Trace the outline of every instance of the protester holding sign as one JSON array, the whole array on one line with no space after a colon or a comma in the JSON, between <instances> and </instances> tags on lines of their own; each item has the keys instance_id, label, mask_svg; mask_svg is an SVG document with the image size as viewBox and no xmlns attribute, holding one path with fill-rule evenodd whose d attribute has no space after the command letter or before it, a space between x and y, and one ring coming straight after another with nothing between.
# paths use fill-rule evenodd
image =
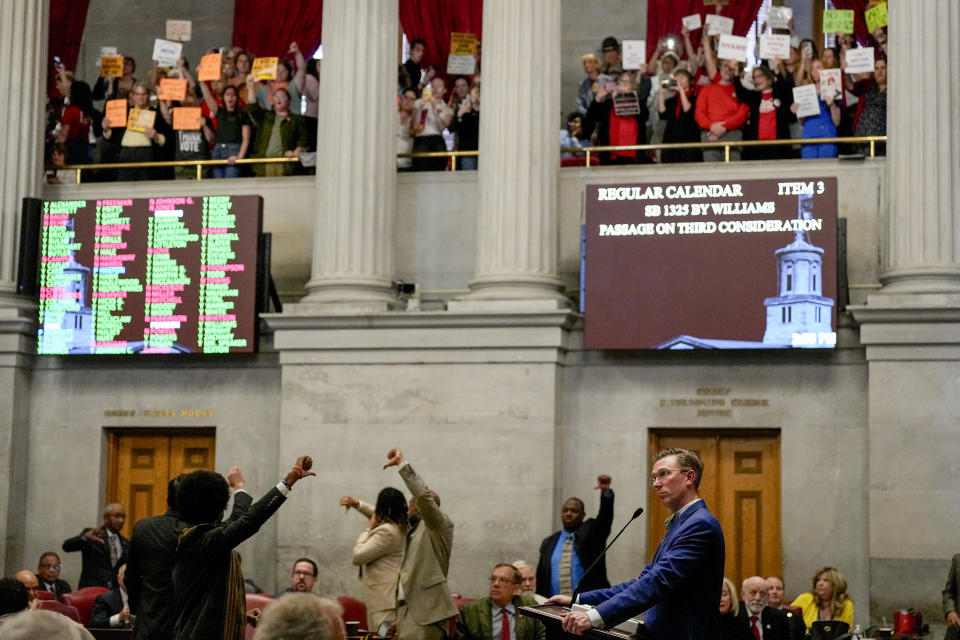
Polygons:
<instances>
[{"instance_id":1,"label":"protester holding sign","mask_svg":"<svg viewBox=\"0 0 960 640\"><path fill-rule=\"evenodd\" d=\"M887 131L886 123L887 107L887 61L882 58L875 61L874 72L870 78L861 80L853 85L852 92L859 97L856 113L854 117L853 126L854 136L875 136L886 135ZM885 155L885 143L877 143L875 147L878 155Z\"/></svg>"},{"instance_id":2,"label":"protester holding sign","mask_svg":"<svg viewBox=\"0 0 960 640\"><path fill-rule=\"evenodd\" d=\"M206 82L201 82L200 86L207 106L216 123L216 129L212 159L227 159L228 166L214 166L212 172L214 178L235 178L240 176L239 167L234 164L235 160L247 157L253 123L245 109L240 108L236 86L228 85L222 89L218 104Z\"/></svg>"},{"instance_id":3,"label":"protester holding sign","mask_svg":"<svg viewBox=\"0 0 960 640\"><path fill-rule=\"evenodd\" d=\"M660 119L666 123L663 135L663 143L691 143L700 142L700 128L695 118L695 107L696 95L693 89L693 75L683 68L675 70L676 91L673 96L667 99L663 91L658 94L658 108ZM664 149L661 153L661 161L665 163L686 162L700 162L704 159L700 149Z\"/></svg>"},{"instance_id":4,"label":"protester holding sign","mask_svg":"<svg viewBox=\"0 0 960 640\"><path fill-rule=\"evenodd\" d=\"M454 114L444 101L446 90L443 78L435 77L431 82L430 86L424 88L421 97L414 105L415 113L415 120L413 124L414 136L413 152L435 152L446 151L446 146L442 134L443 130L450 125ZM447 157L432 157L430 158L415 158L413 164L415 171L442 171L447 167Z\"/></svg>"},{"instance_id":5,"label":"protester holding sign","mask_svg":"<svg viewBox=\"0 0 960 640\"><path fill-rule=\"evenodd\" d=\"M273 95L278 89L285 89L288 93L290 100L290 113L301 115L301 99L306 79L306 62L296 42L289 44L288 53L295 54L296 72L294 73L288 60L280 57L276 71L276 78L261 86L255 91L256 103L263 109L268 110L272 109L274 104ZM249 100L247 104L252 104Z\"/></svg>"},{"instance_id":6,"label":"protester holding sign","mask_svg":"<svg viewBox=\"0 0 960 640\"><path fill-rule=\"evenodd\" d=\"M121 141L118 161L122 163L148 162L156 159L169 141L171 130L164 119L154 117L154 125L145 127L143 131L137 131L129 119L126 128L114 128L109 118L104 118L102 122L104 138L111 139L119 135ZM135 109L152 112L155 117L156 111L149 108L150 90L146 82L137 82L129 95L131 106ZM117 181L145 180L155 176L157 172L144 168L120 169L117 174Z\"/></svg>"},{"instance_id":7,"label":"protester holding sign","mask_svg":"<svg viewBox=\"0 0 960 640\"><path fill-rule=\"evenodd\" d=\"M93 88L92 97L95 100L108 100L126 97L130 92L137 81L133 74L136 69L136 63L133 57L128 56L124 56L123 61L122 75L119 78L115 77L99 77Z\"/></svg>"},{"instance_id":8,"label":"protester holding sign","mask_svg":"<svg viewBox=\"0 0 960 640\"><path fill-rule=\"evenodd\" d=\"M466 100L460 102L457 106L455 115L448 128L456 134L456 149L460 151L478 151L479 135L480 97L480 86L476 85L468 89L468 94ZM457 168L464 170L476 170L478 166L478 156L463 156L457 158Z\"/></svg>"},{"instance_id":9,"label":"protester holding sign","mask_svg":"<svg viewBox=\"0 0 960 640\"><path fill-rule=\"evenodd\" d=\"M597 143L601 146L637 145L646 143L646 124L648 117L648 111L645 99L640 98L649 94L650 88L650 78L642 73L639 88L632 72L622 72L619 76L616 84L608 83L600 88L588 111L587 118L599 125ZM602 153L600 158L604 163L617 164L635 164L639 162L651 162L648 155L632 150L618 150Z\"/></svg>"},{"instance_id":10,"label":"protester holding sign","mask_svg":"<svg viewBox=\"0 0 960 640\"><path fill-rule=\"evenodd\" d=\"M257 127L253 150L251 157L265 158L278 157L298 157L307 150L307 133L306 124L302 116L292 112L290 101L291 97L285 88L277 88L272 95L273 105L271 110L263 110L254 98L254 80L252 75L248 76L247 89L248 112ZM265 164L253 165L254 174L260 176L276 176L293 174L294 168L292 164Z\"/></svg>"},{"instance_id":11,"label":"protester holding sign","mask_svg":"<svg viewBox=\"0 0 960 640\"><path fill-rule=\"evenodd\" d=\"M743 131L744 140L765 140L790 139L790 124L796 120L790 108L792 101L792 82L788 77L782 60L774 58L769 61L777 73L767 66L757 65L752 71L753 90L747 89L738 77L734 79L738 99L749 107L750 113ZM794 157L791 146L753 146L744 148L742 157L746 160L767 159L782 159Z\"/></svg>"},{"instance_id":12,"label":"protester holding sign","mask_svg":"<svg viewBox=\"0 0 960 640\"><path fill-rule=\"evenodd\" d=\"M832 95L822 96L819 101L820 113L801 119L803 125L802 138L831 138L836 137L837 131L836 127L840 121L841 113L839 104ZM837 144L816 144L814 145L803 145L801 152L801 158L831 158L837 156ZM809 79L803 84L813 84L819 97L821 93L820 86L820 73L823 67L821 59L815 59L810 62L810 70ZM795 101L791 105L791 109L795 114L800 107ZM806 57L806 51L801 54Z\"/></svg>"},{"instance_id":13,"label":"protester holding sign","mask_svg":"<svg viewBox=\"0 0 960 640\"><path fill-rule=\"evenodd\" d=\"M214 142L215 136L211 121L202 115L196 95L196 84L187 67L187 60L181 56L177 65L181 77L187 85L187 90L183 99L174 105L172 101L163 99L159 100L160 115L173 129L174 160L202 160L210 158L210 144ZM179 166L174 168L175 179L196 179L196 168L189 166ZM190 109L193 116L187 123L179 122L182 118L178 118L179 112Z\"/></svg>"},{"instance_id":14,"label":"protester holding sign","mask_svg":"<svg viewBox=\"0 0 960 640\"><path fill-rule=\"evenodd\" d=\"M707 36L704 49L707 74L715 79L713 83L701 89L696 103L695 118L702 130L701 137L702 142L737 141L744 139L741 129L749 114L749 108L739 100L733 81L740 73L740 63L733 59L722 59L718 72L713 48ZM721 161L724 155L722 148L710 148L703 151L704 161ZM730 147L730 156L731 160L739 160L741 155L740 147Z\"/></svg>"}]
</instances>

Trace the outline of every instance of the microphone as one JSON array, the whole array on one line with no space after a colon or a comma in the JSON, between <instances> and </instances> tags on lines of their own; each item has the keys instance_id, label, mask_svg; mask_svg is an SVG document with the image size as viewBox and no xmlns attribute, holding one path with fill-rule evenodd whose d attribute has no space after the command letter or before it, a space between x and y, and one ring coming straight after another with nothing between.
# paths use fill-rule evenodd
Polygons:
<instances>
[{"instance_id":1,"label":"microphone","mask_svg":"<svg viewBox=\"0 0 960 640\"><path fill-rule=\"evenodd\" d=\"M571 600L571 604L575 603L580 592L580 588L584 580L593 568L598 564L600 560L604 558L607 551L614 543L631 523L639 517L644 511L643 507L638 507L634 512L631 518L621 529L618 533L607 545L603 551L588 568L584 573L573 592Z\"/></svg>"}]
</instances>

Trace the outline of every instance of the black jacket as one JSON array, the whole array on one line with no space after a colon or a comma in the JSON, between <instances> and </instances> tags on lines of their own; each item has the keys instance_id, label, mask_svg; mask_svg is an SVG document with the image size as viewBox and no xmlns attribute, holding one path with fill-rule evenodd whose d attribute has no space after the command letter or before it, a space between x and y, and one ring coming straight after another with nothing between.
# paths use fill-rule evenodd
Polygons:
<instances>
[{"instance_id":1,"label":"black jacket","mask_svg":"<svg viewBox=\"0 0 960 640\"><path fill-rule=\"evenodd\" d=\"M793 101L792 91L793 83L789 77L785 78L779 75L775 75L772 90L776 108L776 139L790 139L790 124L797 121L790 107ZM761 92L748 89L742 85L739 78L734 78L734 84L738 100L749 107L749 114L748 119L743 128L743 140L757 140L762 96ZM748 147L744 149L744 159L766 159L789 158L793 156L793 149L789 146L767 146L763 147Z\"/></svg>"},{"instance_id":2,"label":"black jacket","mask_svg":"<svg viewBox=\"0 0 960 640\"><path fill-rule=\"evenodd\" d=\"M612 491L607 495L601 494L599 511L597 517L585 520L575 532L573 547L585 572L603 551L611 529L613 518L614 495ZM550 597L551 579L551 557L562 532L558 531L543 540L540 549L539 560L536 572L537 593L545 597ZM584 574L579 591L584 592L609 587L604 558L588 574Z\"/></svg>"},{"instance_id":3,"label":"black jacket","mask_svg":"<svg viewBox=\"0 0 960 640\"><path fill-rule=\"evenodd\" d=\"M119 613L123 608L123 601L119 588L115 588L109 592L98 595L94 603L88 625L89 628L103 629L111 627L110 622L110 618L114 615Z\"/></svg>"},{"instance_id":4,"label":"black jacket","mask_svg":"<svg viewBox=\"0 0 960 640\"><path fill-rule=\"evenodd\" d=\"M118 534L121 546L122 552L117 562L111 566L108 539L105 527L99 529L103 541L99 543L90 541L84 538L83 534L91 529L86 529L79 535L64 541L61 549L66 552L80 551L82 555L82 571L78 585L78 589L91 586L96 586L111 589L116 585L116 573L120 566L125 563L129 549L129 540Z\"/></svg>"},{"instance_id":5,"label":"black jacket","mask_svg":"<svg viewBox=\"0 0 960 640\"><path fill-rule=\"evenodd\" d=\"M245 492L237 492L234 497L234 507L230 519L218 525L210 524L199 525L182 537L178 545L173 573L173 581L176 594L176 607L179 613L176 621L174 639L179 640L210 640L222 637L226 608L226 601L232 549L256 533L259 529L279 508L286 498L274 487L252 506L250 496Z\"/></svg>"},{"instance_id":6,"label":"black jacket","mask_svg":"<svg viewBox=\"0 0 960 640\"><path fill-rule=\"evenodd\" d=\"M172 637L176 615L174 586L172 576L179 534L186 525L180 521L176 512L168 510L165 514L141 519L134 526L127 563L125 579L131 611L136 615L133 636L136 640L168 640Z\"/></svg>"},{"instance_id":7,"label":"black jacket","mask_svg":"<svg viewBox=\"0 0 960 640\"><path fill-rule=\"evenodd\" d=\"M762 627L762 632L763 640L791 640L791 630L786 615L781 611L773 607L767 606L762 609L757 623ZM750 626L750 614L743 603L740 603L740 607L738 615L746 624L749 629ZM750 638L754 637L751 631Z\"/></svg>"},{"instance_id":8,"label":"black jacket","mask_svg":"<svg viewBox=\"0 0 960 640\"><path fill-rule=\"evenodd\" d=\"M37 574L34 574L38 582L38 589L43 590L47 590L54 594L55 599L59 600L64 593L68 593L72 591L69 583L61 579L57 579L54 584L52 590L46 588L45 583L41 577Z\"/></svg>"}]
</instances>

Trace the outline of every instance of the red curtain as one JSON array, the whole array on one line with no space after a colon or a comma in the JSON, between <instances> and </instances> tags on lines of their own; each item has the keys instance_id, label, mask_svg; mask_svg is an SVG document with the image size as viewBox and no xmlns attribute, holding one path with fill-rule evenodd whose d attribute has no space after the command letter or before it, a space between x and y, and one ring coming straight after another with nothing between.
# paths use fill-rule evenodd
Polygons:
<instances>
[{"instance_id":1,"label":"red curtain","mask_svg":"<svg viewBox=\"0 0 960 640\"><path fill-rule=\"evenodd\" d=\"M50 0L48 52L48 95L53 90L55 76L54 57L59 57L66 70L74 71L77 62L90 0Z\"/></svg>"},{"instance_id":2,"label":"red curtain","mask_svg":"<svg viewBox=\"0 0 960 640\"><path fill-rule=\"evenodd\" d=\"M235 0L233 35L233 44L248 49L258 56L267 57L276 56L285 57L291 42L297 42L300 49L306 59L310 58L321 43L322 11L323 0Z\"/></svg>"},{"instance_id":3,"label":"red curtain","mask_svg":"<svg viewBox=\"0 0 960 640\"><path fill-rule=\"evenodd\" d=\"M426 49L421 66L439 66L441 74L445 71L450 47L450 32L463 32L476 34L479 40L482 34L482 0L399 0L399 16L401 28L409 40L422 39L426 44Z\"/></svg>"},{"instance_id":4,"label":"red curtain","mask_svg":"<svg viewBox=\"0 0 960 640\"><path fill-rule=\"evenodd\" d=\"M707 13L716 13L716 6L704 6L703 0L648 0L647 27L647 36L646 43L648 60L661 38L669 34L680 34L682 26L681 19L685 16L699 13L703 19ZM763 0L742 0L721 6L720 15L734 19L733 35L745 36L756 17ZM702 29L691 33L691 41L695 48L698 45Z\"/></svg>"},{"instance_id":5,"label":"red curtain","mask_svg":"<svg viewBox=\"0 0 960 640\"><path fill-rule=\"evenodd\" d=\"M874 46L873 37L869 34L866 23L864 13L867 7L867 0L832 0L836 9L854 10L854 30L857 41L863 46Z\"/></svg>"}]
</instances>

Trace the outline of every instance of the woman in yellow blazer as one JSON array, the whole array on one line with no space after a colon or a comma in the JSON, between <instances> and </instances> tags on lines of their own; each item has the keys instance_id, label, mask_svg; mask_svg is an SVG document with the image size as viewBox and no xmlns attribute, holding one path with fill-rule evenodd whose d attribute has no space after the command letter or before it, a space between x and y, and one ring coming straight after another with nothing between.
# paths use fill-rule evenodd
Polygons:
<instances>
[{"instance_id":1,"label":"woman in yellow blazer","mask_svg":"<svg viewBox=\"0 0 960 640\"><path fill-rule=\"evenodd\" d=\"M792 602L792 606L801 608L803 619L808 633L812 624L819 620L835 620L844 622L853 627L854 606L852 601L847 594L847 581L841 572L831 567L824 567L817 571L813 578L812 590L799 596Z\"/></svg>"},{"instance_id":2,"label":"woman in yellow blazer","mask_svg":"<svg viewBox=\"0 0 960 640\"><path fill-rule=\"evenodd\" d=\"M367 503L344 495L339 502L348 510L352 507L368 518L367 526L357 539L353 547L352 564L359 566L370 631L386 636L387 629L395 622L396 602L396 587L403 554L405 537L409 528L407 502L403 494L395 488L387 487L380 491L375 507Z\"/></svg>"}]
</instances>

